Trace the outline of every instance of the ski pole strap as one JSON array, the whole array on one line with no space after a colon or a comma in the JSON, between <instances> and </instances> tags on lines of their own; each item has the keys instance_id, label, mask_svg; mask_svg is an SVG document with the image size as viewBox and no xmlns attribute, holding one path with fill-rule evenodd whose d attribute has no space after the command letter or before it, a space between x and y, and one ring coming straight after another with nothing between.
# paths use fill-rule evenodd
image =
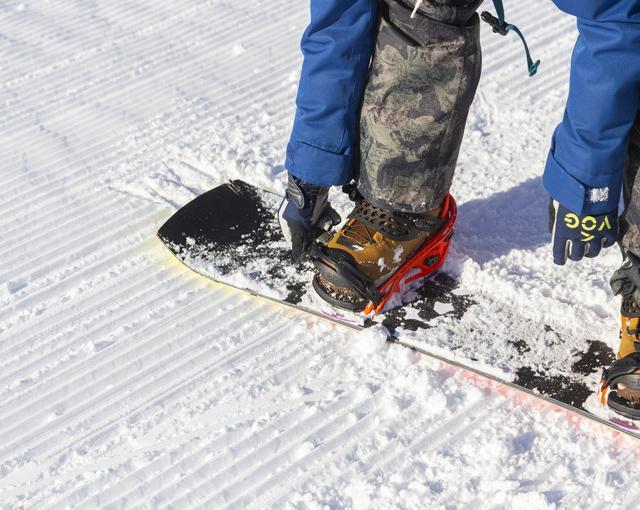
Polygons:
<instances>
[{"instance_id":1,"label":"ski pole strap","mask_svg":"<svg viewBox=\"0 0 640 510\"><path fill-rule=\"evenodd\" d=\"M482 12L481 16L482 20L489 24L492 28L494 33L497 33L505 37L509 31L513 31L518 35L522 42L526 55L528 72L530 77L534 76L537 72L538 68L540 64L540 60L533 61L528 45L524 36L517 26L506 22L505 19L505 13L502 0L493 0L494 7L498 16L497 18L487 11Z\"/></svg>"}]
</instances>

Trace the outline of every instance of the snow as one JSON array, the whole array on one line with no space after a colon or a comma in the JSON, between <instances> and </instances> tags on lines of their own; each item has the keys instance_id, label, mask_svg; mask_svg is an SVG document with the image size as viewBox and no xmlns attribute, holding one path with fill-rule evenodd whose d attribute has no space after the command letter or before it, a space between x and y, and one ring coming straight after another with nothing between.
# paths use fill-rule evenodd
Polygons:
<instances>
[{"instance_id":1,"label":"snow","mask_svg":"<svg viewBox=\"0 0 640 510\"><path fill-rule=\"evenodd\" d=\"M184 268L154 238L158 227L183 203L230 178L241 178L281 194L286 184L282 160L292 117L300 61L298 43L308 15L307 2L197 0L54 2L9 2L2 11L2 78L0 232L0 507L5 508L546 508L636 508L638 499L637 444L627 437L469 373L384 342L385 330L379 327L358 334L209 282ZM500 373L511 328L541 322L553 328L526 355L532 364L543 351L561 365L586 338L616 344L617 306L608 289L607 278L620 261L615 249L596 259L558 269L551 263L546 226L546 196L539 182L552 130L562 115L574 29L574 20L557 12L547 0L508 4L508 16L524 30L541 66L538 77L527 79L517 38L500 38L483 29L485 66L478 96L473 106L453 190L459 206L459 220L447 269L462 282L456 294L493 297L476 305L458 322L446 314L414 342L444 353L456 341L463 360L471 351ZM331 198L343 213L348 205L336 190Z\"/></svg>"},{"instance_id":2,"label":"snow","mask_svg":"<svg viewBox=\"0 0 640 510\"><path fill-rule=\"evenodd\" d=\"M436 302L434 306L434 311L440 315L443 315L454 310L454 308L452 304L448 303L444 303Z\"/></svg>"},{"instance_id":3,"label":"snow","mask_svg":"<svg viewBox=\"0 0 640 510\"><path fill-rule=\"evenodd\" d=\"M393 262L396 264L400 264L401 260L402 260L401 257L404 251L404 247L402 246L398 246L394 251Z\"/></svg>"}]
</instances>

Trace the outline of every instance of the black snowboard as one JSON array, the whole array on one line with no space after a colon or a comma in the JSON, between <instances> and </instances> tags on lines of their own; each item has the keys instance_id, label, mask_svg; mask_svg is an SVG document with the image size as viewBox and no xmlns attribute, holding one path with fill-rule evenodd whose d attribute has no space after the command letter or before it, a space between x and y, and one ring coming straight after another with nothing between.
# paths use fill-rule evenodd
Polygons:
<instances>
[{"instance_id":1,"label":"black snowboard","mask_svg":"<svg viewBox=\"0 0 640 510\"><path fill-rule=\"evenodd\" d=\"M554 401L592 417L582 406L593 393L601 367L611 362L615 355L603 342L586 339L575 341L573 346L550 326L523 318L520 310L511 309L503 303L492 305L490 295L466 295L460 292L455 278L443 271L439 272L398 296L393 303L395 307L378 316L368 317L333 308L318 297L312 287L313 268L310 263L294 266L276 218L276 213L282 197L255 187L240 180L236 180L210 190L178 210L159 230L158 236L174 255L188 267L208 278L357 329L382 324L391 332L392 340L438 358ZM495 322L488 328L486 320L477 321L473 310L480 301L496 312ZM600 418L635 435L640 429L634 424L608 414ZM553 354L557 347L563 355ZM568 363L567 350L572 355Z\"/></svg>"}]
</instances>

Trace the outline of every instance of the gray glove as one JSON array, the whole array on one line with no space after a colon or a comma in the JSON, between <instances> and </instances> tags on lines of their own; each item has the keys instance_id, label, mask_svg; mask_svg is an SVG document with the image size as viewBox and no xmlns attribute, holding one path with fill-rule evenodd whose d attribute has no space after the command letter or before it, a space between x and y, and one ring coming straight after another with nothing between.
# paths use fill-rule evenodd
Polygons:
<instances>
[{"instance_id":1,"label":"gray glove","mask_svg":"<svg viewBox=\"0 0 640 510\"><path fill-rule=\"evenodd\" d=\"M289 174L287 190L283 201L278 212L278 218L284 237L291 246L293 260L297 263L304 260L310 246L319 236L328 231L340 222L341 218L328 202L328 189L317 185L307 183Z\"/></svg>"}]
</instances>

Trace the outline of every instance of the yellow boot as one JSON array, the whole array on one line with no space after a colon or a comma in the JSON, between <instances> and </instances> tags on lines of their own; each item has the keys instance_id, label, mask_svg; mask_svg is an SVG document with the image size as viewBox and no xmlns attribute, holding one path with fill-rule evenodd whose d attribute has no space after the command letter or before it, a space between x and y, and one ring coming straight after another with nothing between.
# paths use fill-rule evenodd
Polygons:
<instances>
[{"instance_id":1,"label":"yellow boot","mask_svg":"<svg viewBox=\"0 0 640 510\"><path fill-rule=\"evenodd\" d=\"M631 318L621 315L620 342L617 355L617 359L623 358L640 349L640 318L636 317Z\"/></svg>"}]
</instances>

